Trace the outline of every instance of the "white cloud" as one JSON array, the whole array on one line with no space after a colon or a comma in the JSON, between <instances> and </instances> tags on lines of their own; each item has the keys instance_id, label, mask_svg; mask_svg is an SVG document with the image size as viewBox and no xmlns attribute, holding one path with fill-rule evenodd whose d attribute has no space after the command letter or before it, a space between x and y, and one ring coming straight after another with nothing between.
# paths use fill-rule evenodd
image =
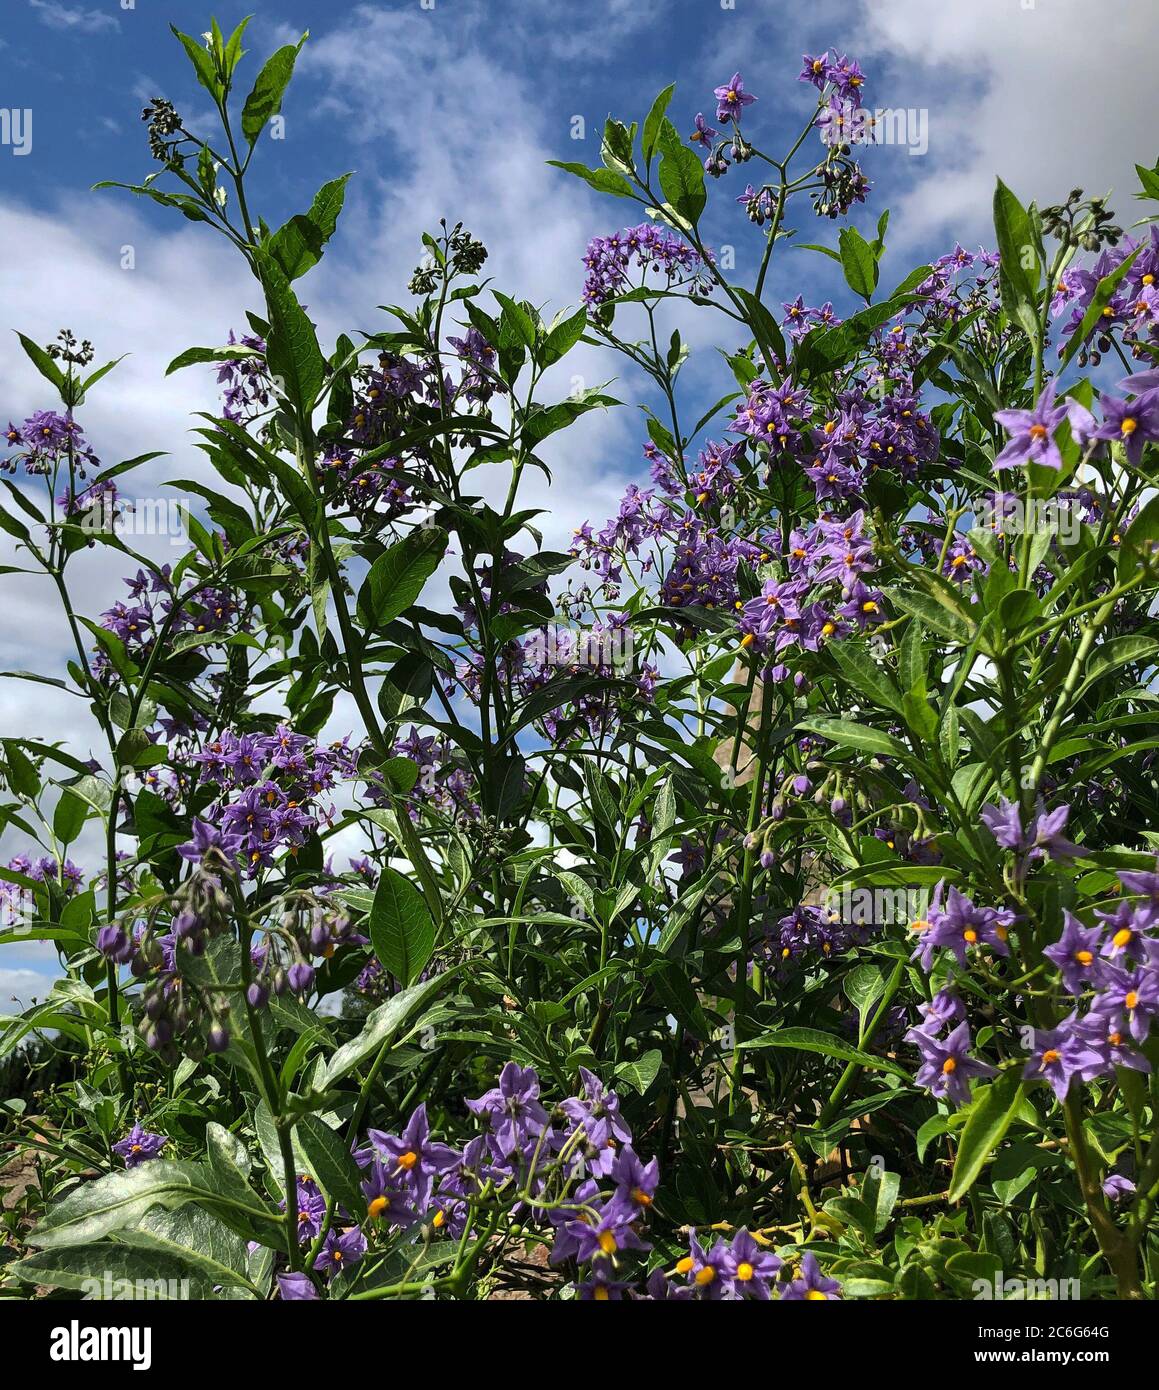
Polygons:
<instances>
[{"instance_id":1,"label":"white cloud","mask_svg":"<svg viewBox=\"0 0 1159 1390\"><path fill-rule=\"evenodd\" d=\"M50 992L56 976L21 968L0 968L0 1013L21 1012L30 1007L35 1000L43 1000Z\"/></svg>"},{"instance_id":2,"label":"white cloud","mask_svg":"<svg viewBox=\"0 0 1159 1390\"><path fill-rule=\"evenodd\" d=\"M113 15L98 9L67 6L59 0L29 0L30 5L40 21L48 27L57 30L85 34L115 31L120 28L119 20Z\"/></svg>"}]
</instances>

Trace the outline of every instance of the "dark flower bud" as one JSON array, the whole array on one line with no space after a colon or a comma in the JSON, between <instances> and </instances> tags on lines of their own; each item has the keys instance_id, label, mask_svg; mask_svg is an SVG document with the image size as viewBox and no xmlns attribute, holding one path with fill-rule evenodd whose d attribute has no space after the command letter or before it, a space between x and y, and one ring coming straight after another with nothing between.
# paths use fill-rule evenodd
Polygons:
<instances>
[{"instance_id":1,"label":"dark flower bud","mask_svg":"<svg viewBox=\"0 0 1159 1390\"><path fill-rule=\"evenodd\" d=\"M207 1047L210 1052L215 1054L224 1052L228 1048L230 1041L229 1029L219 1022L215 1022L210 1028L207 1035Z\"/></svg>"}]
</instances>

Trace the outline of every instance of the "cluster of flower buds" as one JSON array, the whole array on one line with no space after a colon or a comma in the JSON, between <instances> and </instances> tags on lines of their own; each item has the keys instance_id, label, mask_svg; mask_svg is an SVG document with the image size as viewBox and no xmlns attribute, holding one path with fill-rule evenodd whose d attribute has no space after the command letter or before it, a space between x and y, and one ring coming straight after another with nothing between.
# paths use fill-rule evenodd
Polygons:
<instances>
[{"instance_id":1,"label":"cluster of flower buds","mask_svg":"<svg viewBox=\"0 0 1159 1390\"><path fill-rule=\"evenodd\" d=\"M171 138L180 134L184 140L182 119L172 104L164 98L153 98L142 111L141 120L147 123L150 153L155 160L168 165L181 160L177 149L183 141Z\"/></svg>"},{"instance_id":2,"label":"cluster of flower buds","mask_svg":"<svg viewBox=\"0 0 1159 1390\"><path fill-rule=\"evenodd\" d=\"M1083 249L1088 252L1097 252L1104 246L1116 246L1123 235L1123 229L1114 223L1112 213L1108 210L1105 197L1094 197L1086 201L1082 188L1071 189L1066 203L1045 208L1041 213L1043 230L1066 245Z\"/></svg>"}]
</instances>

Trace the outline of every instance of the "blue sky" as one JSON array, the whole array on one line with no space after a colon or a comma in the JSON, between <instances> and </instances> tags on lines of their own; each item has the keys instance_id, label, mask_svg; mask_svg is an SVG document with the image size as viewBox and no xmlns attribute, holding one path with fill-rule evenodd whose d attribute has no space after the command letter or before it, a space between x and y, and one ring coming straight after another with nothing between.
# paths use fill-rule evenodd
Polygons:
<instances>
[{"instance_id":1,"label":"blue sky","mask_svg":"<svg viewBox=\"0 0 1159 1390\"><path fill-rule=\"evenodd\" d=\"M242 95L262 55L311 29L285 109L285 140L267 142L254 168L254 200L271 226L305 207L323 180L354 170L346 214L325 260L300 290L327 341L338 332L379 327L375 306L402 297L424 227L459 218L492 249L488 268L501 288L554 310L578 301L585 241L620 226L630 205L600 197L545 163L553 158L596 164L605 115L641 120L658 89L677 81L671 114L681 130L712 104L712 89L739 67L760 101L745 114L751 137L775 154L806 118L811 90L795 84L801 53L835 46L858 58L868 73L867 105L925 110L930 149L918 158L895 146L867 151L865 163L875 191L853 220L870 232L883 208L893 209L886 282L954 245L989 243L989 202L996 173L1028 200L1060 201L1074 184L1100 193L1116 187L1120 218L1134 218L1132 164L1157 159L1152 86L1128 55L1154 51L1159 15L1154 0L591 0L580 6L553 0L327 0L220 0L5 0L0 11L0 107L32 110L32 148L26 157L0 145L0 306L0 422L48 404L10 329L47 341L65 324L95 341L100 358L131 354L94 397L81 422L105 463L160 448L171 455L137 485L145 496L161 477L205 477L202 459L187 443L191 413L214 405L212 376L192 371L164 379L164 365L186 345L219 343L255 301L246 268L201 228L122 193L88 191L98 179L138 180L151 169L138 112L151 95L168 96L196 130L210 115L168 24L198 36L214 12L224 29L252 13ZM558 544L581 520L603 521L629 480L643 480L641 415L631 408L591 416L555 440L556 487L530 499L550 509L547 542ZM0 612L0 668L59 669L66 637L44 583L7 577ZM94 740L81 704L38 687L0 681L0 734L66 740L83 757ZM752 283L760 240L733 199L745 182L737 169L713 190L706 240L735 248L737 274ZM768 299L842 300L837 269L825 259L787 248L770 280ZM721 392L715 315L680 319L695 350L683 373L690 417ZM99 548L80 560L81 589L94 616L119 595L124 562ZM0 962L0 998L41 985L47 957L9 949ZM557 394L567 394L573 371L594 385L620 372L620 363L586 348L569 360ZM804 208L791 221L803 242L836 237ZM628 379L615 388L626 399L641 389ZM5 836L0 854L25 847ZM572 139L579 117L587 138Z\"/></svg>"}]
</instances>

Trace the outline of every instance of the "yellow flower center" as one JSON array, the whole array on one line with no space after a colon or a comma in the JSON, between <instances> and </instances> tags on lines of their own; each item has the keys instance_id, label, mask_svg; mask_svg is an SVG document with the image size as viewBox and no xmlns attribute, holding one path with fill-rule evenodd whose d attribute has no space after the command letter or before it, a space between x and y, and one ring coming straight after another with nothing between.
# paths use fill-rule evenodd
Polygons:
<instances>
[{"instance_id":1,"label":"yellow flower center","mask_svg":"<svg viewBox=\"0 0 1159 1390\"><path fill-rule=\"evenodd\" d=\"M753 1266L747 1262L741 1262L737 1267L736 1275L737 1279L744 1282L748 1282L753 1278L754 1274Z\"/></svg>"},{"instance_id":2,"label":"yellow flower center","mask_svg":"<svg viewBox=\"0 0 1159 1390\"><path fill-rule=\"evenodd\" d=\"M1130 928L1123 928L1116 932L1112 940L1115 947L1119 949L1123 949L1130 943L1133 934Z\"/></svg>"},{"instance_id":3,"label":"yellow flower center","mask_svg":"<svg viewBox=\"0 0 1159 1390\"><path fill-rule=\"evenodd\" d=\"M368 1205L368 1215L370 1219L375 1220L379 1218L389 1207L389 1198L384 1195L381 1195L374 1198Z\"/></svg>"},{"instance_id":4,"label":"yellow flower center","mask_svg":"<svg viewBox=\"0 0 1159 1390\"><path fill-rule=\"evenodd\" d=\"M1089 967L1093 962L1094 957L1092 952L1088 950L1079 950L1074 957L1075 961L1084 967Z\"/></svg>"},{"instance_id":5,"label":"yellow flower center","mask_svg":"<svg viewBox=\"0 0 1159 1390\"><path fill-rule=\"evenodd\" d=\"M400 1156L398 1160L399 1167L409 1172L418 1163L418 1155L413 1151L407 1151Z\"/></svg>"},{"instance_id":6,"label":"yellow flower center","mask_svg":"<svg viewBox=\"0 0 1159 1390\"><path fill-rule=\"evenodd\" d=\"M596 1286L593 1291L593 1301L610 1301L610 1296L607 1287L601 1284Z\"/></svg>"},{"instance_id":7,"label":"yellow flower center","mask_svg":"<svg viewBox=\"0 0 1159 1390\"><path fill-rule=\"evenodd\" d=\"M809 1301L828 1301L828 1297L824 1292L814 1289L808 1291L805 1298Z\"/></svg>"},{"instance_id":8,"label":"yellow flower center","mask_svg":"<svg viewBox=\"0 0 1159 1390\"><path fill-rule=\"evenodd\" d=\"M1045 426L1038 424L1030 426L1029 434L1031 439L1039 441L1046 437L1048 432Z\"/></svg>"},{"instance_id":9,"label":"yellow flower center","mask_svg":"<svg viewBox=\"0 0 1159 1390\"><path fill-rule=\"evenodd\" d=\"M970 944L975 944L978 939L977 932L972 928L968 928L963 932L963 937L966 942Z\"/></svg>"},{"instance_id":10,"label":"yellow flower center","mask_svg":"<svg viewBox=\"0 0 1159 1390\"><path fill-rule=\"evenodd\" d=\"M1050 1048L1043 1053L1042 1061L1044 1067L1049 1064L1058 1063L1061 1059L1061 1052L1056 1049Z\"/></svg>"},{"instance_id":11,"label":"yellow flower center","mask_svg":"<svg viewBox=\"0 0 1159 1390\"><path fill-rule=\"evenodd\" d=\"M956 1059L952 1057L948 1057L943 1064L942 1070L944 1074L949 1075L956 1071L958 1065Z\"/></svg>"},{"instance_id":12,"label":"yellow flower center","mask_svg":"<svg viewBox=\"0 0 1159 1390\"><path fill-rule=\"evenodd\" d=\"M705 1265L695 1274L695 1281L697 1285L702 1286L710 1285L716 1279L716 1269L711 1265Z\"/></svg>"},{"instance_id":13,"label":"yellow flower center","mask_svg":"<svg viewBox=\"0 0 1159 1390\"><path fill-rule=\"evenodd\" d=\"M1132 990L1125 996L1124 1003L1126 1008L1130 1010L1136 1009L1138 1005L1138 995L1136 991Z\"/></svg>"},{"instance_id":14,"label":"yellow flower center","mask_svg":"<svg viewBox=\"0 0 1159 1390\"><path fill-rule=\"evenodd\" d=\"M1125 417L1121 423L1121 432L1124 436L1131 437L1137 429L1138 423L1134 417Z\"/></svg>"},{"instance_id":15,"label":"yellow flower center","mask_svg":"<svg viewBox=\"0 0 1159 1390\"><path fill-rule=\"evenodd\" d=\"M615 1237L611 1231L603 1231L598 1238L598 1243L601 1250L605 1255L611 1255L617 1250L617 1245Z\"/></svg>"},{"instance_id":16,"label":"yellow flower center","mask_svg":"<svg viewBox=\"0 0 1159 1390\"><path fill-rule=\"evenodd\" d=\"M632 1197L636 1204L642 1206L647 1207L652 1204L652 1197L641 1188L637 1187L632 1190Z\"/></svg>"},{"instance_id":17,"label":"yellow flower center","mask_svg":"<svg viewBox=\"0 0 1159 1390\"><path fill-rule=\"evenodd\" d=\"M685 1275L691 1271L693 1264L691 1257L684 1257L676 1264L676 1274Z\"/></svg>"}]
</instances>

